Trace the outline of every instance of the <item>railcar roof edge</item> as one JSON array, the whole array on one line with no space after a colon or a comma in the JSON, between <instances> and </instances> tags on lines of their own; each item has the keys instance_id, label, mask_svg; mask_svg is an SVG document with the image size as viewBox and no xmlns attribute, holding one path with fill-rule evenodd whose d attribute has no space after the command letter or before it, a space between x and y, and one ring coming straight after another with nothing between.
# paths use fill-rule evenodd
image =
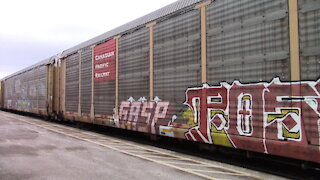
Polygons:
<instances>
[{"instance_id":1,"label":"railcar roof edge","mask_svg":"<svg viewBox=\"0 0 320 180\"><path fill-rule=\"evenodd\" d=\"M165 17L175 12L196 4L202 2L207 1L205 0L179 0L162 8L148 14L130 22L116 28L100 35L93 38L89 40L79 44L73 47L62 52L62 56L67 56L79 50L88 46L94 45L96 43L100 41L114 37L141 26Z\"/></svg>"},{"instance_id":2,"label":"railcar roof edge","mask_svg":"<svg viewBox=\"0 0 320 180\"><path fill-rule=\"evenodd\" d=\"M51 56L51 57L41 61L35 64L21 70L13 74L7 76L1 79L0 80L0 81L4 81L13 77L20 74L28 71L34 68L44 65L52 63L57 55L53 55L55 56Z\"/></svg>"}]
</instances>

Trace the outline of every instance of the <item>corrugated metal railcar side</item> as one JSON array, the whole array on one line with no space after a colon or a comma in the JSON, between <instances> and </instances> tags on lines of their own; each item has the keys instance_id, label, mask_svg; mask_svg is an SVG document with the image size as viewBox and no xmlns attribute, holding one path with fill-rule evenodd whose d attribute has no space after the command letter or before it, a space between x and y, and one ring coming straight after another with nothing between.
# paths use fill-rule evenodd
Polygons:
<instances>
[{"instance_id":1,"label":"corrugated metal railcar side","mask_svg":"<svg viewBox=\"0 0 320 180\"><path fill-rule=\"evenodd\" d=\"M4 88L3 81L0 81L0 109L3 109L4 107L3 94L4 96Z\"/></svg>"},{"instance_id":2,"label":"corrugated metal railcar side","mask_svg":"<svg viewBox=\"0 0 320 180\"><path fill-rule=\"evenodd\" d=\"M48 115L47 107L48 93L47 95L48 89L48 77L47 72L48 65L46 60L45 64L41 63L30 68L28 68L5 79L3 83L4 83L5 91L3 101L4 99L4 108L9 110L13 110L33 113L41 115Z\"/></svg>"},{"instance_id":3,"label":"corrugated metal railcar side","mask_svg":"<svg viewBox=\"0 0 320 180\"><path fill-rule=\"evenodd\" d=\"M78 118L80 117L79 112L80 112L79 107L80 109L79 102L80 102L79 97L79 66L79 53L75 53L75 54L68 56L65 61L66 63L66 85L65 83L66 91L65 90L66 94L65 93L66 100L65 102L66 114L74 119L77 117Z\"/></svg>"},{"instance_id":4,"label":"corrugated metal railcar side","mask_svg":"<svg viewBox=\"0 0 320 180\"><path fill-rule=\"evenodd\" d=\"M149 33L148 28L144 27L137 30L131 32L122 36L119 40L119 102L126 102L129 100L127 99L138 100L143 97L147 102L150 98L149 81ZM124 128L146 132L148 132L148 128L147 125L143 119L135 119L135 117L129 117L124 118L120 118L120 126ZM130 123L137 123L136 127L130 126L125 126ZM136 129L137 126L140 129Z\"/></svg>"},{"instance_id":5,"label":"corrugated metal railcar side","mask_svg":"<svg viewBox=\"0 0 320 180\"><path fill-rule=\"evenodd\" d=\"M254 1L250 0L236 1L229 0L225 1L221 0L217 0L207 7L207 52L208 74L208 83L214 87L224 81L230 84L221 86L233 90L226 93L229 98L226 103L223 103L225 107L222 114L229 116L228 128L223 128L228 136L225 140L231 141L230 146L253 151L265 152L264 143L262 142L264 138L276 140L273 132L277 131L274 127L270 127L271 130L267 137L263 137L264 133L263 123L263 109L274 106L274 101L263 103L262 99L263 91L262 85L253 85L262 82L269 82L278 77L282 81L290 81L290 56L289 35L288 0L266 0ZM250 102L254 101L254 107L257 111L252 111L251 121L239 122L248 124L240 128L238 127L239 121L237 116L241 116L236 110L243 108L235 97L239 97L243 94L247 94ZM214 126L219 127L221 121L217 118L212 122ZM221 136L222 132L212 132L213 138ZM249 146L245 143L238 143L238 142L250 141L256 146ZM279 89L278 93L285 93L286 89ZM253 88L243 87L251 83ZM253 138L260 138L254 142ZM230 112L225 112L228 107ZM257 95L253 96L254 91ZM260 103L257 99L261 99Z\"/></svg>"},{"instance_id":6,"label":"corrugated metal railcar side","mask_svg":"<svg viewBox=\"0 0 320 180\"><path fill-rule=\"evenodd\" d=\"M86 122L90 122L92 91L92 48L88 47L82 49L77 52L66 57L60 58L58 63L56 65L56 83L55 83L56 96L58 96L55 102L58 114L63 114L66 119L82 121Z\"/></svg>"},{"instance_id":7,"label":"corrugated metal railcar side","mask_svg":"<svg viewBox=\"0 0 320 180\"><path fill-rule=\"evenodd\" d=\"M88 115L90 103L90 121L116 127L179 138L200 142L319 162L320 117L319 106L320 92L319 70L320 22L319 18L320 2L313 0L236 0L190 1L179 1L174 4L77 46L66 51L66 80L65 109L73 119L82 119ZM109 69L101 72L100 67ZM92 60L90 69L90 55Z\"/></svg>"},{"instance_id":8,"label":"corrugated metal railcar side","mask_svg":"<svg viewBox=\"0 0 320 180\"><path fill-rule=\"evenodd\" d=\"M93 77L92 70L92 48L88 47L89 48L84 48L81 52L81 100L81 113L83 121L91 121L90 118L91 108L92 102L92 75Z\"/></svg>"},{"instance_id":9,"label":"corrugated metal railcar side","mask_svg":"<svg viewBox=\"0 0 320 180\"><path fill-rule=\"evenodd\" d=\"M184 132L189 128L188 121L183 115L183 113L187 108L183 104L185 100L185 91L188 87L201 86L201 23L199 10L193 7L186 9L186 12L177 15L162 22L157 23L154 27L154 96L158 97L161 101L160 103L156 103L157 108L163 102L163 108L167 111L165 117L163 116L154 122L157 133L171 136L174 132L174 136L180 138L184 138ZM159 113L155 108L154 115ZM169 123L171 124L172 128L168 127Z\"/></svg>"},{"instance_id":10,"label":"corrugated metal railcar side","mask_svg":"<svg viewBox=\"0 0 320 180\"><path fill-rule=\"evenodd\" d=\"M310 81L310 84L314 84L313 87L315 87L320 94L319 86L320 70L320 1L312 0L298 0L299 10L299 20L300 58L300 62L301 80L306 81ZM319 134L320 121L315 123L315 114L316 110L308 108L305 113L311 115L304 121L306 129L308 134L309 140L311 144L319 146L320 144L320 132ZM312 96L316 96L319 94L315 94L311 90L305 95ZM318 103L318 110L319 108L319 101Z\"/></svg>"},{"instance_id":11,"label":"corrugated metal railcar side","mask_svg":"<svg viewBox=\"0 0 320 180\"><path fill-rule=\"evenodd\" d=\"M320 46L320 1L312 0L299 0L299 19L300 41L300 51L301 51L300 55L301 61L300 59L301 65L301 80L314 80L319 78L320 66L320 50L319 52Z\"/></svg>"}]
</instances>

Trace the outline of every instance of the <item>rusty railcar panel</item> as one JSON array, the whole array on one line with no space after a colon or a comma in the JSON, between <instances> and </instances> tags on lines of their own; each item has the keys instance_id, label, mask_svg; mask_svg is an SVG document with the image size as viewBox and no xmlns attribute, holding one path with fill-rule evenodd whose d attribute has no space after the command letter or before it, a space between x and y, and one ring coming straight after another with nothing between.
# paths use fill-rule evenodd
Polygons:
<instances>
[{"instance_id":1,"label":"rusty railcar panel","mask_svg":"<svg viewBox=\"0 0 320 180\"><path fill-rule=\"evenodd\" d=\"M301 78L303 80L314 80L320 77L320 73L320 50L319 52L320 46L320 2L313 0L299 0L299 20L300 42L300 48Z\"/></svg>"},{"instance_id":2,"label":"rusty railcar panel","mask_svg":"<svg viewBox=\"0 0 320 180\"><path fill-rule=\"evenodd\" d=\"M81 56L81 72L82 70L81 77L81 113L86 114L84 115L89 116L91 108L91 104L92 78L92 50L90 47L88 48L83 49Z\"/></svg>"},{"instance_id":3,"label":"rusty railcar panel","mask_svg":"<svg viewBox=\"0 0 320 180\"><path fill-rule=\"evenodd\" d=\"M245 0L240 1L234 0L217 0L207 7L207 32L208 80L210 84L216 84L223 80L231 83L235 80L239 80L243 83L265 81L269 81L276 77L280 77L280 79L286 81L290 80L289 42L288 17L288 7L287 0L261 0L257 1Z\"/></svg>"},{"instance_id":4,"label":"rusty railcar panel","mask_svg":"<svg viewBox=\"0 0 320 180\"><path fill-rule=\"evenodd\" d=\"M79 112L78 111L79 99L79 54L77 53L78 54L74 54L66 58L66 79L65 83L66 89L66 98L65 102L66 106L66 112L75 113Z\"/></svg>"},{"instance_id":5,"label":"rusty railcar panel","mask_svg":"<svg viewBox=\"0 0 320 180\"><path fill-rule=\"evenodd\" d=\"M200 66L201 62L201 53L200 22L200 14L198 10L192 10L188 12L159 23L154 26L154 95L164 102L170 102L168 114L173 117L168 118L178 124L183 124L187 125L189 122L183 115L187 108L183 104L185 100L185 91L189 87L201 85L201 70Z\"/></svg>"},{"instance_id":6,"label":"rusty railcar panel","mask_svg":"<svg viewBox=\"0 0 320 180\"><path fill-rule=\"evenodd\" d=\"M149 98L149 33L147 28L143 28L128 34L120 38L119 43L119 101L125 101L131 97L135 99L139 99L141 97Z\"/></svg>"}]
</instances>

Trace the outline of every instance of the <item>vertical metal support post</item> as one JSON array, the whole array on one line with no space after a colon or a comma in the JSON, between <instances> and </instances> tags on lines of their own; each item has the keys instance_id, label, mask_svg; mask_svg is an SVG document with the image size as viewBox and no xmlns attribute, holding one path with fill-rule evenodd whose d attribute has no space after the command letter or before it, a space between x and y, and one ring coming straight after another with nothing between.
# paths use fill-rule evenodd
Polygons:
<instances>
[{"instance_id":1,"label":"vertical metal support post","mask_svg":"<svg viewBox=\"0 0 320 180\"><path fill-rule=\"evenodd\" d=\"M156 22L153 22L148 24L147 23L146 27L149 28L149 95L150 101L152 101L154 96L154 46L153 33L153 29L156 24Z\"/></svg>"},{"instance_id":2,"label":"vertical metal support post","mask_svg":"<svg viewBox=\"0 0 320 180\"><path fill-rule=\"evenodd\" d=\"M0 109L4 108L4 94L3 81L0 81Z\"/></svg>"},{"instance_id":3,"label":"vertical metal support post","mask_svg":"<svg viewBox=\"0 0 320 180\"><path fill-rule=\"evenodd\" d=\"M38 90L36 90L36 109L33 110L38 114L39 114L39 103L38 105L39 99ZM36 73L38 70L36 66L33 70L33 79L34 81L38 81L38 79L36 79Z\"/></svg>"},{"instance_id":4,"label":"vertical metal support post","mask_svg":"<svg viewBox=\"0 0 320 180\"><path fill-rule=\"evenodd\" d=\"M79 94L78 98L79 96L79 100L78 103L79 101L78 108L78 115L80 119L82 115L81 112L81 84L82 78L81 80L82 76L81 70L82 68L81 69L82 63L82 56L81 58L82 54L82 50L80 50L78 51L79 57L79 82L78 80L79 84Z\"/></svg>"},{"instance_id":5,"label":"vertical metal support post","mask_svg":"<svg viewBox=\"0 0 320 180\"><path fill-rule=\"evenodd\" d=\"M37 101L37 109L34 111L38 114L40 114L39 105L39 90L40 89L36 88L36 95L37 99L36 97ZM39 81L38 76L39 72L38 74L39 68L40 67L36 67L35 69L34 67L33 80L35 81Z\"/></svg>"},{"instance_id":6,"label":"vertical metal support post","mask_svg":"<svg viewBox=\"0 0 320 180\"><path fill-rule=\"evenodd\" d=\"M53 100L54 84L54 71L53 73L54 67L54 63L51 63L47 64L47 90L46 103L47 111L47 115L52 115L53 111L53 106L54 98Z\"/></svg>"},{"instance_id":7,"label":"vertical metal support post","mask_svg":"<svg viewBox=\"0 0 320 180\"><path fill-rule=\"evenodd\" d=\"M60 100L60 65L60 58L56 58L53 67L54 84L53 87L53 112L56 116L54 117L58 118L58 115L60 111L60 106L59 108Z\"/></svg>"},{"instance_id":8,"label":"vertical metal support post","mask_svg":"<svg viewBox=\"0 0 320 180\"><path fill-rule=\"evenodd\" d=\"M300 79L300 61L299 42L299 32L298 13L298 1L296 0L288 0L289 14L289 20L290 40L290 54L291 74L291 81L299 81Z\"/></svg>"},{"instance_id":9,"label":"vertical metal support post","mask_svg":"<svg viewBox=\"0 0 320 180\"><path fill-rule=\"evenodd\" d=\"M195 9L200 9L201 17L201 82L203 83L207 83L207 40L206 23L206 5L207 7L210 3L211 5L211 0L202 3L195 6Z\"/></svg>"},{"instance_id":10,"label":"vertical metal support post","mask_svg":"<svg viewBox=\"0 0 320 180\"><path fill-rule=\"evenodd\" d=\"M95 75L94 72L95 74L94 67L95 69L94 62L94 51L95 45L93 45L92 47L91 45L92 53L92 78L91 82L92 80L91 96L91 102L90 117L90 118L93 123L95 118L94 109L94 94L95 96L94 90L95 84L94 79Z\"/></svg>"},{"instance_id":11,"label":"vertical metal support post","mask_svg":"<svg viewBox=\"0 0 320 180\"><path fill-rule=\"evenodd\" d=\"M119 109L119 40L121 37L120 35L113 38L116 40L116 77L115 94L115 108L114 112L116 117L118 117Z\"/></svg>"},{"instance_id":12,"label":"vertical metal support post","mask_svg":"<svg viewBox=\"0 0 320 180\"><path fill-rule=\"evenodd\" d=\"M45 112L46 110L48 116L50 114L49 112L50 106L49 108L50 104L49 106L50 102L49 103L50 92L50 81L49 83L50 79L50 65L48 64L46 65L46 69L47 73L46 71L47 76L46 81L46 93L47 91L45 101L46 102L45 107L46 107L48 108L45 108Z\"/></svg>"},{"instance_id":13,"label":"vertical metal support post","mask_svg":"<svg viewBox=\"0 0 320 180\"><path fill-rule=\"evenodd\" d=\"M61 97L60 104L61 102L62 111L65 118L66 112L66 62L67 58L66 57L62 57L61 62L61 67L60 71L61 75L61 79L60 83L61 83L60 87L61 93L60 91L61 95Z\"/></svg>"},{"instance_id":14,"label":"vertical metal support post","mask_svg":"<svg viewBox=\"0 0 320 180\"><path fill-rule=\"evenodd\" d=\"M47 115L51 115L52 113L52 102L53 98L52 100L53 94L52 96L53 89L53 85L52 87L53 83L52 69L52 65L51 63L47 65L48 71L48 77L47 77L48 79L47 80L48 84L47 99L48 104Z\"/></svg>"}]
</instances>

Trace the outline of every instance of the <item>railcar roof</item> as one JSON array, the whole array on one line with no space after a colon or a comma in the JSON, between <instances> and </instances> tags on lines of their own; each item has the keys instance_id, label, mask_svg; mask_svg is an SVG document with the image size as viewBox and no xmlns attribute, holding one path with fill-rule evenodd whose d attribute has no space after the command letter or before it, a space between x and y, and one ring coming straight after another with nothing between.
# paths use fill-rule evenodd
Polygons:
<instances>
[{"instance_id":1,"label":"railcar roof","mask_svg":"<svg viewBox=\"0 0 320 180\"><path fill-rule=\"evenodd\" d=\"M142 17L132 21L119 27L100 35L94 38L79 44L69 49L65 50L62 54L62 56L67 56L83 48L93 45L98 42L111 38L124 33L132 29L136 29L137 28L145 25L153 21L158 20L167 16L173 13L188 7L194 4L196 4L206 0L180 0L173 3L153 12Z\"/></svg>"},{"instance_id":2,"label":"railcar roof","mask_svg":"<svg viewBox=\"0 0 320 180\"><path fill-rule=\"evenodd\" d=\"M53 62L56 56L57 55L53 56L44 60L33 65L23 69L11 75L7 76L2 79L0 79L1 81L4 80L8 79L20 74L28 71L34 68L48 64Z\"/></svg>"}]
</instances>

